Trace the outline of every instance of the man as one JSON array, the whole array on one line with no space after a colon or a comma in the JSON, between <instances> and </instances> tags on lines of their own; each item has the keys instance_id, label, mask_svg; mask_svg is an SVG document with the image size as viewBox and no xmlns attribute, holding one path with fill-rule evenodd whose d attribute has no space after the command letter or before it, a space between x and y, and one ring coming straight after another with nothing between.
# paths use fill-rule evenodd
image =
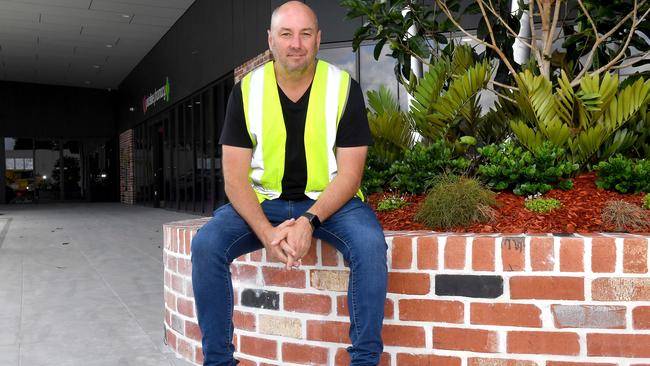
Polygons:
<instances>
[{"instance_id":1,"label":"man","mask_svg":"<svg viewBox=\"0 0 650 366\"><path fill-rule=\"evenodd\" d=\"M199 323L203 336L204 365L234 365L232 338L233 296L229 265L236 257L265 247L267 255L286 264L287 270L300 265L301 258L308 252L313 236L325 240L341 251L350 268L348 303L350 313L351 365L377 365L383 348L381 334L387 277L385 237L374 213L362 202L359 190L368 145L371 141L362 93L358 84L338 68L316 59L321 37L316 16L309 7L299 1L289 1L273 11L267 39L275 61L266 64L247 75L234 88L228 104L224 129L220 141L223 146L223 168L226 193L231 203L216 210L213 217L197 234L192 243L193 284Z\"/></svg>"}]
</instances>

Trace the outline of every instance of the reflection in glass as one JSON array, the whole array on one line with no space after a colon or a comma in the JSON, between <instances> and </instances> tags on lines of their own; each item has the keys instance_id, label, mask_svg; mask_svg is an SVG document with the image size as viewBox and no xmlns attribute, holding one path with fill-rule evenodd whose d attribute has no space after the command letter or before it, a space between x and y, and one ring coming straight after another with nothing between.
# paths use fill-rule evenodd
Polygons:
<instances>
[{"instance_id":1,"label":"reflection in glass","mask_svg":"<svg viewBox=\"0 0 650 366\"><path fill-rule=\"evenodd\" d=\"M30 138L25 139L21 138L4 138L5 144L5 199L6 203L31 202L37 199L35 191L34 161L33 148L33 140Z\"/></svg>"},{"instance_id":2,"label":"reflection in glass","mask_svg":"<svg viewBox=\"0 0 650 366\"><path fill-rule=\"evenodd\" d=\"M385 45L382 50L379 60L374 60L374 44L360 46L360 55L361 87L367 102L367 92L370 90L378 91L381 85L385 86L399 102L400 106L404 111L408 110L408 98L405 90L397 81L394 73L395 59L389 56L390 50L389 46Z\"/></svg>"},{"instance_id":3,"label":"reflection in glass","mask_svg":"<svg viewBox=\"0 0 650 366\"><path fill-rule=\"evenodd\" d=\"M36 140L34 149L35 167L35 175L40 178L36 182L39 200L44 201L60 199L60 184L59 180L60 174L57 163L60 159L59 143L54 140Z\"/></svg>"},{"instance_id":4,"label":"reflection in glass","mask_svg":"<svg viewBox=\"0 0 650 366\"><path fill-rule=\"evenodd\" d=\"M356 53L352 52L352 47L346 46L347 47L330 48L320 49L318 53L318 58L328 62L342 69L347 71L355 80L360 80L358 79L357 70Z\"/></svg>"}]
</instances>

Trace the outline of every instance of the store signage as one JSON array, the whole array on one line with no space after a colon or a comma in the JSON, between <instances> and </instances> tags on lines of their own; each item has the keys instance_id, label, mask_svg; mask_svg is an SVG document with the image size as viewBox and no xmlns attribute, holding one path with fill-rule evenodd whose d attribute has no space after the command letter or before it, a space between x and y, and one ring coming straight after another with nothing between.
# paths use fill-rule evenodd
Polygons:
<instances>
[{"instance_id":1,"label":"store signage","mask_svg":"<svg viewBox=\"0 0 650 366\"><path fill-rule=\"evenodd\" d=\"M168 77L166 79L165 85L156 90L155 92L147 96L144 96L142 101L143 113L146 113L149 107L156 104L155 103L163 98L168 103L170 99L170 86Z\"/></svg>"}]
</instances>

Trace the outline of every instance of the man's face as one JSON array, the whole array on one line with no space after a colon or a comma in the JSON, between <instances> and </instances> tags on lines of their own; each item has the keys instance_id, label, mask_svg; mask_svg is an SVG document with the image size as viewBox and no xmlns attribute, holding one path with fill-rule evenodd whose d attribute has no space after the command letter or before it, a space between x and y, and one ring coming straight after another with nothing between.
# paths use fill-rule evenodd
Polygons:
<instances>
[{"instance_id":1,"label":"man's face","mask_svg":"<svg viewBox=\"0 0 650 366\"><path fill-rule=\"evenodd\" d=\"M298 5L296 6L288 6L281 8L274 18L268 33L268 38L269 46L273 54L275 60L287 73L298 73L303 72L309 68L314 62L320 43L320 32L317 28L316 20L313 14L303 6Z\"/></svg>"}]
</instances>

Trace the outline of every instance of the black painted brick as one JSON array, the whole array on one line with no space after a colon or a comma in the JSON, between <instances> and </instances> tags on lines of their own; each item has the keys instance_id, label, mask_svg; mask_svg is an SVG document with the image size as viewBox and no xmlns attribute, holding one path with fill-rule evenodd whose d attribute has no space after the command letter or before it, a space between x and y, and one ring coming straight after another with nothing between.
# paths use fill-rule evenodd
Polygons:
<instances>
[{"instance_id":1,"label":"black painted brick","mask_svg":"<svg viewBox=\"0 0 650 366\"><path fill-rule=\"evenodd\" d=\"M476 298L497 298L503 294L503 278L500 276L492 276L488 275L484 276L474 275L435 275L435 293L439 296L460 296Z\"/></svg>"},{"instance_id":2,"label":"black painted brick","mask_svg":"<svg viewBox=\"0 0 650 366\"><path fill-rule=\"evenodd\" d=\"M265 309L278 310L279 308L279 293L272 291L250 289L246 289L242 291L240 302L244 306L253 307Z\"/></svg>"}]
</instances>

